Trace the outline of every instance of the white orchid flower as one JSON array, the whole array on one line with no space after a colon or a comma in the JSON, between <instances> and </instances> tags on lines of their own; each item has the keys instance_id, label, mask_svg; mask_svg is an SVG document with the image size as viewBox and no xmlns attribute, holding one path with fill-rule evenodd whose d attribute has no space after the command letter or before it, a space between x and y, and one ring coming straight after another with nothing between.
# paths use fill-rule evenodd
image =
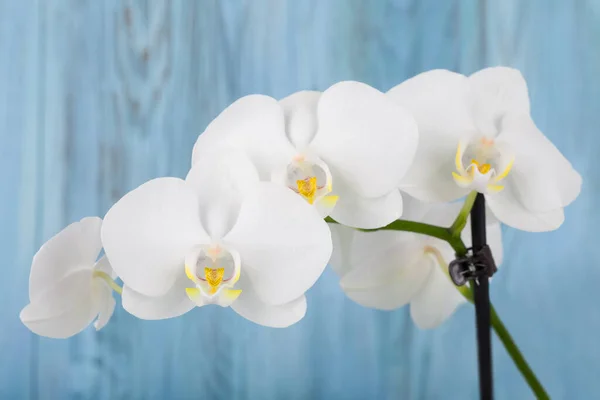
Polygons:
<instances>
[{"instance_id":1,"label":"white orchid flower","mask_svg":"<svg viewBox=\"0 0 600 400\"><path fill-rule=\"evenodd\" d=\"M504 67L486 68L468 77L445 70L434 70L420 74L391 89L387 94L394 100L411 111L419 125L420 143L415 160L400 189L424 201L444 202L460 198L472 190L485 194L487 204L500 221L518 229L529 231L546 231L558 228L564 220L563 208L572 202L580 192L581 178L569 162L535 125L530 115L530 104L526 82L518 70Z\"/></svg>"},{"instance_id":2,"label":"white orchid flower","mask_svg":"<svg viewBox=\"0 0 600 400\"><path fill-rule=\"evenodd\" d=\"M448 265L455 257L453 249L444 241L431 237L409 232L383 230L374 232L363 232L331 223L334 250L330 264L340 277L340 285L349 298L363 306L384 310L393 310L410 303L410 314L416 325L423 329L435 328L452 315L459 305L466 301L451 281L447 273ZM449 227L461 209L461 203L424 204L412 199L405 202L405 219ZM487 239L498 266L502 261L501 231L499 222L492 218L487 223ZM470 225L468 222L462 234L463 241L470 247Z\"/></svg>"},{"instance_id":3,"label":"white orchid flower","mask_svg":"<svg viewBox=\"0 0 600 400\"><path fill-rule=\"evenodd\" d=\"M124 196L107 213L102 231L102 238L106 253L125 284L122 299L124 309L141 319L161 319L179 316L194 308L212 304L231 308L240 315L258 324L275 327L287 327L303 318L306 310L305 292L314 284L326 266L332 251L330 232L327 225L307 203L285 188L270 182L260 182L256 171L251 162L241 154L220 152L213 147L214 153L196 163L185 180L174 178L160 178L149 181Z\"/></svg>"},{"instance_id":4,"label":"white orchid flower","mask_svg":"<svg viewBox=\"0 0 600 400\"><path fill-rule=\"evenodd\" d=\"M381 227L398 218L402 211L402 199L397 187L411 163L417 147L418 135L415 121L404 109L388 99L383 93L363 83L349 81L335 84L324 92L304 91L293 94L279 102L268 96L252 95L241 98L222 112L200 136L194 148L193 164L218 143L226 143L240 148L247 153L258 169L262 180L270 180L290 188L316 207L322 217L330 215L342 224L363 228Z\"/></svg>"},{"instance_id":5,"label":"white orchid flower","mask_svg":"<svg viewBox=\"0 0 600 400\"><path fill-rule=\"evenodd\" d=\"M112 295L111 287L117 287L112 280L116 278L106 257L102 257L96 262L102 247L100 236L102 221L99 217L89 217L70 225L43 245L34 257L30 272L29 289L30 303L21 311L20 319L31 331L39 335L54 338L67 338L82 331L95 320L94 326L98 331L105 326L113 314L116 303Z\"/></svg>"}]
</instances>

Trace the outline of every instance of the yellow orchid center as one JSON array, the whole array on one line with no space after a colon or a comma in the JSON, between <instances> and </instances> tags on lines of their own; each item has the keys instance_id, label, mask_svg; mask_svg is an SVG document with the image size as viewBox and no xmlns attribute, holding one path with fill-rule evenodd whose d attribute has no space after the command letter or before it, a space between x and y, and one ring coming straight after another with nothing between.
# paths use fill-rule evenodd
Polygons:
<instances>
[{"instance_id":1,"label":"yellow orchid center","mask_svg":"<svg viewBox=\"0 0 600 400\"><path fill-rule=\"evenodd\" d=\"M331 172L326 164L321 160L314 156L307 156L303 154L298 154L292 158L290 163L274 174L274 179L280 182L302 197L309 204L315 206L322 215L328 215L334 207L338 199L338 195L330 195L333 189Z\"/></svg>"},{"instance_id":2,"label":"yellow orchid center","mask_svg":"<svg viewBox=\"0 0 600 400\"><path fill-rule=\"evenodd\" d=\"M477 169L478 169L480 173L485 174L490 171L491 167L492 166L488 163L479 163L477 160L473 159L471 160L471 164L475 165ZM474 170L471 170L471 175L474 174Z\"/></svg>"},{"instance_id":3,"label":"yellow orchid center","mask_svg":"<svg viewBox=\"0 0 600 400\"><path fill-rule=\"evenodd\" d=\"M298 193L310 203L308 204L313 204L315 199L317 188L317 177L308 177L297 181L296 180Z\"/></svg>"},{"instance_id":4,"label":"yellow orchid center","mask_svg":"<svg viewBox=\"0 0 600 400\"><path fill-rule=\"evenodd\" d=\"M210 293L215 294L220 284L222 283L225 270L224 268L220 268L214 269L206 267L204 268L206 280L210 287Z\"/></svg>"},{"instance_id":5,"label":"yellow orchid center","mask_svg":"<svg viewBox=\"0 0 600 400\"><path fill-rule=\"evenodd\" d=\"M455 160L456 171L452 172L453 179L459 187L476 190L482 193L493 192L498 192L504 189L504 185L498 184L508 175L512 168L514 161L514 157L511 158L500 173L493 167L498 165L498 159L502 156L493 139L482 138L472 143L459 143L457 149ZM463 163L463 159L465 153L470 155L470 162L467 168ZM481 176L476 176L475 171L478 171Z\"/></svg>"},{"instance_id":6,"label":"yellow orchid center","mask_svg":"<svg viewBox=\"0 0 600 400\"><path fill-rule=\"evenodd\" d=\"M212 244L207 246L202 245L192 249L186 258L185 263L185 272L188 279L193 282L194 287L186 287L185 291L190 299L198 306L202 306L208 304L217 304L224 307L231 305L241 294L241 289L234 289L240 277L241 269L241 262L238 252L230 248L224 248L217 244Z\"/></svg>"}]
</instances>

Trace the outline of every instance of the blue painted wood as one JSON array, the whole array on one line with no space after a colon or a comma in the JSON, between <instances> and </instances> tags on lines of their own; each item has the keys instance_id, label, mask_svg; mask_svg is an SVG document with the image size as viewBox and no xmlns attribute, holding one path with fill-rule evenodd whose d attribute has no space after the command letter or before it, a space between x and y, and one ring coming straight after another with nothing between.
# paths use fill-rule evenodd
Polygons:
<instances>
[{"instance_id":1,"label":"blue painted wood","mask_svg":"<svg viewBox=\"0 0 600 400\"><path fill-rule=\"evenodd\" d=\"M419 331L411 322L406 309L385 313L363 308L346 299L329 270L309 293L309 310L305 319L287 330L264 329L238 317L230 310L203 308L171 321L139 321L120 309L101 333L90 329L65 342L32 336L18 321L18 312L26 304L29 263L38 246L67 224L88 215L101 215L124 193L154 176L185 176L194 139L220 110L240 96L255 92L281 97L300 89L322 89L339 80L358 79L384 90L417 73L430 68L448 68L468 73L489 65L512 65L522 70L529 82L534 119L584 176L584 192L568 210L565 224L560 231L538 235L505 230L506 261L492 284L492 300L554 399L593 398L600 394L600 348L595 344L600 321L598 290L600 253L594 231L600 217L594 207L600 190L600 175L594 164L600 145L595 131L600 124L600 52L600 1L433 1L399 0L263 1L0 0L0 248L3 285L0 296L0 399L184 399L191 398L238 399L477 399L477 383L472 308L464 305L450 321L434 331ZM498 399L531 398L530 392L496 339L494 364Z\"/></svg>"}]
</instances>

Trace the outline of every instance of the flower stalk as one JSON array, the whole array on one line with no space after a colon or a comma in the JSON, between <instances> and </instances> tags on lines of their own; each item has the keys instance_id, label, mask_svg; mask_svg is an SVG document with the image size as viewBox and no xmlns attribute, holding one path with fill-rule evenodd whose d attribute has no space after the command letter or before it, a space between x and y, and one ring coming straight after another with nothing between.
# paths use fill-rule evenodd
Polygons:
<instances>
[{"instance_id":1,"label":"flower stalk","mask_svg":"<svg viewBox=\"0 0 600 400\"><path fill-rule=\"evenodd\" d=\"M514 341L514 340L498 315L493 305L490 306L491 316L491 323L492 327L515 364L530 387L535 394L537 399L545 400L550 398L548 394L538 379Z\"/></svg>"},{"instance_id":2,"label":"flower stalk","mask_svg":"<svg viewBox=\"0 0 600 400\"><path fill-rule=\"evenodd\" d=\"M451 246L459 257L467 254L467 248L461 238L461 233L465 226L476 197L477 192L471 192L467 197L463 206L455 221L449 228L412 221L404 220L397 220L381 228L375 229L357 229L364 232L373 232L381 230L390 230L403 231L426 235L437 238L446 242ZM531 368L492 305L490 305L491 319L491 324L494 331L499 338L514 363L535 395L539 399L549 399L549 396ZM455 288L471 303L475 301L472 287L463 286ZM326 217L325 221L329 223L339 223L330 217ZM442 268L449 278L447 268ZM438 259L440 254L433 254ZM442 263L447 266L446 262Z\"/></svg>"},{"instance_id":3,"label":"flower stalk","mask_svg":"<svg viewBox=\"0 0 600 400\"><path fill-rule=\"evenodd\" d=\"M466 198L460 211L458 215L453 223L449 229L452 237L459 238L463 230L466 225L469 215L474 204L477 196L478 191L472 191ZM458 255L463 255L462 253Z\"/></svg>"},{"instance_id":4,"label":"flower stalk","mask_svg":"<svg viewBox=\"0 0 600 400\"><path fill-rule=\"evenodd\" d=\"M451 245L458 255L463 255L467 253L467 248L459 237L454 237L449 228L446 228L429 224L414 221L402 220L397 220L383 227L375 229L356 229L363 232L373 232L383 230L390 230L411 232L434 237L447 242ZM326 217L325 221L329 223L339 223L330 217Z\"/></svg>"}]
</instances>

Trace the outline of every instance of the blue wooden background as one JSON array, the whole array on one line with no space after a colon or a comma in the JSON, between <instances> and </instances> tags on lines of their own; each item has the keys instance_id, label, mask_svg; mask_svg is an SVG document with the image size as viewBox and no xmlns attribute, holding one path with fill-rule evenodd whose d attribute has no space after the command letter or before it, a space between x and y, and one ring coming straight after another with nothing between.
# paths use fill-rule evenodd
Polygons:
<instances>
[{"instance_id":1,"label":"blue wooden background","mask_svg":"<svg viewBox=\"0 0 600 400\"><path fill-rule=\"evenodd\" d=\"M501 64L520 68L529 82L535 120L584 176L583 194L566 212L567 221L559 231L539 235L505 230L506 262L492 284L492 300L553 399L600 398L600 244L598 239L600 182L600 0L411 0L266 0L262 1L204 0L0 0L0 399L477 399L477 387L473 308L468 304L438 330L420 331L411 322L406 309L388 313L361 308L344 297L331 270L309 293L309 309L305 320L286 330L265 329L237 317L232 311L214 308L198 309L176 320L152 322L138 320L120 309L103 332L89 330L65 342L33 336L17 318L26 301L30 259L42 243L67 224L88 215L102 215L122 194L151 178L164 175L185 176L195 138L218 112L238 97L255 92L281 97L301 89L324 89L338 80L356 79L385 91L408 77L434 67L470 73L482 67ZM533 397L502 347L495 341L494 363L497 399L525 399Z\"/></svg>"}]
</instances>

